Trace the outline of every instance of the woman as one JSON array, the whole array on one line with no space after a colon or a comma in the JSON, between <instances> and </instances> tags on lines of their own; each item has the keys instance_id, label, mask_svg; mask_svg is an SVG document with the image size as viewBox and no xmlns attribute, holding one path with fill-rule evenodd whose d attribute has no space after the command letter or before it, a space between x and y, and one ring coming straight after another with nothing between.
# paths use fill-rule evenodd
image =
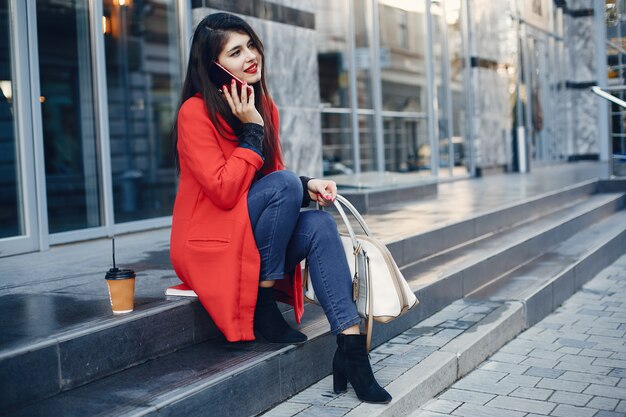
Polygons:
<instances>
[{"instance_id":1,"label":"woman","mask_svg":"<svg viewBox=\"0 0 626 417\"><path fill-rule=\"evenodd\" d=\"M324 206L331 204L336 195L336 183L329 181L299 177L284 169L278 137L279 126L278 113L266 87L263 46L257 35L244 20L226 13L208 15L198 24L193 37L188 67L175 129L176 158L180 179L174 210L171 240L171 261L179 278L197 293L199 299L227 340L232 342L255 340L255 332L270 343L303 343L307 336L288 326L276 304L276 298L293 305L298 324L303 312L302 284L300 262L308 257L313 286L337 339L338 347L333 360L334 391L344 393L350 380L360 400L386 404L392 397L375 381L365 347L365 336L360 334L359 319L352 297L350 273L334 220L328 213L317 210L299 212L313 200ZM246 84L240 91L236 85L215 85L208 74L216 61Z\"/></svg>"}]
</instances>

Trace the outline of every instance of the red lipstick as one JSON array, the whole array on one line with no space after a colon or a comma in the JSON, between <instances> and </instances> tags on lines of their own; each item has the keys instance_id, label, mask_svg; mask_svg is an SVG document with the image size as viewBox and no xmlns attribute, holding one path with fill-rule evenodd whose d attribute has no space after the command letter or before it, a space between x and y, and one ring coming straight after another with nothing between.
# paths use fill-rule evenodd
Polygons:
<instances>
[{"instance_id":1,"label":"red lipstick","mask_svg":"<svg viewBox=\"0 0 626 417\"><path fill-rule=\"evenodd\" d=\"M253 64L243 71L249 74L254 74L257 72L258 68L258 64L254 63L256 64Z\"/></svg>"}]
</instances>

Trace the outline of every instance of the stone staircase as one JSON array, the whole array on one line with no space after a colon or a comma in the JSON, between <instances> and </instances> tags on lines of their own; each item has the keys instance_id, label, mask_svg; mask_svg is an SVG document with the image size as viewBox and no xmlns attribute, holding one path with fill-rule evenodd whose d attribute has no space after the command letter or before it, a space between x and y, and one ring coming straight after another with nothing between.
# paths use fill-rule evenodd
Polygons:
<instances>
[{"instance_id":1,"label":"stone staircase","mask_svg":"<svg viewBox=\"0 0 626 417\"><path fill-rule=\"evenodd\" d=\"M261 343L226 343L195 299L169 298L139 305L133 314L121 317L97 316L44 337L3 347L0 351L0 414L11 416L250 416L265 412L327 376L331 371L331 360L335 345L322 312L317 306L307 305L305 319L300 328L310 339L302 346L278 346ZM522 317L519 328L535 323L555 308L585 282L623 253L626 247L626 181L601 181L591 180L389 241L388 246L421 303L406 315L386 325L375 326L372 346L382 345L461 299L470 302L480 300L499 305L515 302L515 317ZM394 415L414 391L406 390L387 407L364 408L357 415ZM473 353L461 362L460 349L456 354L454 379L471 370L492 347ZM420 366L441 369L435 358ZM469 342L461 340L463 351L468 351ZM285 310L285 318L292 320L292 311Z\"/></svg>"}]
</instances>

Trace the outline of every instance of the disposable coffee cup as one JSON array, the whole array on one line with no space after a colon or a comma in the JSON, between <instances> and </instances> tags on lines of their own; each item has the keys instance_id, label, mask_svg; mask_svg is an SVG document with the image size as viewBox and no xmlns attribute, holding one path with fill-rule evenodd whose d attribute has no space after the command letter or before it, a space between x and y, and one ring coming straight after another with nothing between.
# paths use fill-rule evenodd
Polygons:
<instances>
[{"instance_id":1,"label":"disposable coffee cup","mask_svg":"<svg viewBox=\"0 0 626 417\"><path fill-rule=\"evenodd\" d=\"M128 269L122 269L114 267L108 270L105 277L107 281L113 314L125 314L133 311L134 307L135 271Z\"/></svg>"}]
</instances>

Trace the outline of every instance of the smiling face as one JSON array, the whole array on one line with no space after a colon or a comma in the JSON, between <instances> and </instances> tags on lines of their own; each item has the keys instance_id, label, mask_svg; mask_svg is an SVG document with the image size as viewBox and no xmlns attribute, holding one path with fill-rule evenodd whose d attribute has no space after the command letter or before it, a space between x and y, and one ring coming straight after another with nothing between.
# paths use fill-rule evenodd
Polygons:
<instances>
[{"instance_id":1,"label":"smiling face","mask_svg":"<svg viewBox=\"0 0 626 417\"><path fill-rule=\"evenodd\" d=\"M237 32L231 32L222 50L218 56L217 62L223 66L233 74L250 85L259 82L261 78L262 55L248 34Z\"/></svg>"}]
</instances>

